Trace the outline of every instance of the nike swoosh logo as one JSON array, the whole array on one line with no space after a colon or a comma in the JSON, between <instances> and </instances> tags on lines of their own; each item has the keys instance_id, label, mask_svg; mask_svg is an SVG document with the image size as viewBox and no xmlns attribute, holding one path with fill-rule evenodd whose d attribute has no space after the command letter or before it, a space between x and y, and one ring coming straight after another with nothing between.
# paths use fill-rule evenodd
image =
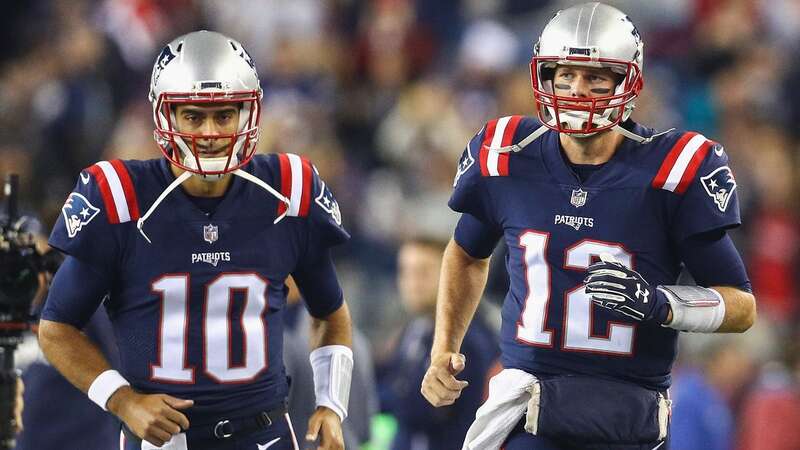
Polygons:
<instances>
[{"instance_id":1,"label":"nike swoosh logo","mask_svg":"<svg viewBox=\"0 0 800 450\"><path fill-rule=\"evenodd\" d=\"M265 444L257 444L258 450L265 450L267 449L276 443L282 438L278 437L269 442Z\"/></svg>"},{"instance_id":2,"label":"nike swoosh logo","mask_svg":"<svg viewBox=\"0 0 800 450\"><path fill-rule=\"evenodd\" d=\"M81 171L80 176L81 180L85 185L89 183L90 179L90 177L89 175L82 172Z\"/></svg>"}]
</instances>

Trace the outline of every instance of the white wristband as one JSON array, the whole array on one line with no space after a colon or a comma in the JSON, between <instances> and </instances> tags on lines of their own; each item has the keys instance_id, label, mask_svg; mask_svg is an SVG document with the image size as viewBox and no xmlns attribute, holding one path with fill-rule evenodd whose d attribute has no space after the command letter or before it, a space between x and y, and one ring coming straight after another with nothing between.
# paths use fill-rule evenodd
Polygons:
<instances>
[{"instance_id":1,"label":"white wristband","mask_svg":"<svg viewBox=\"0 0 800 450\"><path fill-rule=\"evenodd\" d=\"M330 345L317 348L311 352L309 359L312 367L314 386L316 398L316 406L324 406L334 411L342 421L347 417L347 412L353 365L353 354L351 349L342 345Z\"/></svg>"},{"instance_id":2,"label":"white wristband","mask_svg":"<svg viewBox=\"0 0 800 450\"><path fill-rule=\"evenodd\" d=\"M106 404L109 398L120 388L124 386L129 386L130 384L120 373L115 370L106 370L96 377L90 386L88 392L88 397L105 411L108 411Z\"/></svg>"},{"instance_id":3,"label":"white wristband","mask_svg":"<svg viewBox=\"0 0 800 450\"><path fill-rule=\"evenodd\" d=\"M707 333L713 333L720 327L725 315L725 303L721 295L713 289L694 286L662 286L656 288L664 294L669 302L672 312L672 321L664 326L683 331Z\"/></svg>"}]
</instances>

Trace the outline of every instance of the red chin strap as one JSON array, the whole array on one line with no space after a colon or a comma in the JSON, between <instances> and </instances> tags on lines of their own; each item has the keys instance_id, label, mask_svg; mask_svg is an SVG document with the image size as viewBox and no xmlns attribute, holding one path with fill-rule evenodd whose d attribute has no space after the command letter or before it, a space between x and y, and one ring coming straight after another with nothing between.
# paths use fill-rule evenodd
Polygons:
<instances>
[{"instance_id":1,"label":"red chin strap","mask_svg":"<svg viewBox=\"0 0 800 450\"><path fill-rule=\"evenodd\" d=\"M154 111L155 128L154 135L162 154L174 165L189 172L201 175L220 175L232 172L248 164L255 154L259 134L258 125L260 119L261 105L260 92L254 91L214 92L197 92L193 93L173 92L165 92L160 95ZM239 103L250 106L248 108L242 107L241 111L247 111L246 121L239 120L239 124L245 124L237 133L208 135L185 133L175 130L171 112L175 106L183 104L228 104ZM202 146L198 145L199 140L207 140L212 148L215 141L230 140L223 155L211 156L207 158L218 158L225 156L227 160L222 168L217 170L207 170L203 168L203 155L198 151ZM184 154L181 149L181 143L191 151L196 167L189 166L184 163ZM241 139L242 143L236 154L234 151L236 144Z\"/></svg>"},{"instance_id":2,"label":"red chin strap","mask_svg":"<svg viewBox=\"0 0 800 450\"><path fill-rule=\"evenodd\" d=\"M531 80L538 117L543 125L560 133L575 134L589 134L607 130L619 125L623 118L626 106L637 98L643 86L643 79L641 69L637 64L627 61L605 58L595 59L579 56L571 56L566 58L556 57L542 57L534 56L530 64ZM546 63L558 64L568 62L577 65L585 62L587 67L595 67L597 63L622 67L627 70L623 81L623 89L621 93L606 96L581 98L555 95L552 88L548 89L542 84L548 80L542 80L538 67ZM571 128L566 125L567 120L563 120L562 114L576 112L588 113L588 116L580 128ZM608 124L598 125L594 123L595 116L603 116L608 110L612 111L609 115L613 117ZM613 110L617 110L615 115Z\"/></svg>"}]
</instances>

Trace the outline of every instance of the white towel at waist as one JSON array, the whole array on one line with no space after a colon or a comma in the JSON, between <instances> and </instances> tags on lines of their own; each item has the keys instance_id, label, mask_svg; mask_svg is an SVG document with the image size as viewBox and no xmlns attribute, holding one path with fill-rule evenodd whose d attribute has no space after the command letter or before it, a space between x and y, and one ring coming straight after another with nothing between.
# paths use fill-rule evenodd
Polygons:
<instances>
[{"instance_id":1,"label":"white towel at waist","mask_svg":"<svg viewBox=\"0 0 800 450\"><path fill-rule=\"evenodd\" d=\"M517 369L505 369L490 379L488 400L476 411L476 419L468 430L462 450L498 450L525 412L530 396L529 390L537 381L536 377L524 371Z\"/></svg>"}]
</instances>

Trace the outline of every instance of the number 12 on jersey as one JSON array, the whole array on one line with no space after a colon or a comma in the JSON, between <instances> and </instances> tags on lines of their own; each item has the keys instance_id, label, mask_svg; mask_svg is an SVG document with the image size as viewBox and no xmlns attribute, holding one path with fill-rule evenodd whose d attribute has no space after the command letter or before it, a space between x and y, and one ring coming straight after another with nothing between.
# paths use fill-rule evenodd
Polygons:
<instances>
[{"instance_id":1,"label":"number 12 on jersey","mask_svg":"<svg viewBox=\"0 0 800 450\"><path fill-rule=\"evenodd\" d=\"M546 327L552 287L550 266L547 261L546 253L550 234L542 231L528 230L519 237L519 244L524 250L525 274L528 288L522 313L517 326L517 340L532 346L553 347L553 330ZM632 355L635 325L611 322L607 323L607 336L596 336L592 334L593 320L593 304L589 296L584 293L584 285L580 284L565 291L564 304L563 308L564 312L561 349L569 351L601 353L622 356ZM565 252L565 269L584 270L591 265L593 257L598 257L602 253L610 253L625 266L631 268L632 255L620 244L585 239L567 248Z\"/></svg>"}]
</instances>

